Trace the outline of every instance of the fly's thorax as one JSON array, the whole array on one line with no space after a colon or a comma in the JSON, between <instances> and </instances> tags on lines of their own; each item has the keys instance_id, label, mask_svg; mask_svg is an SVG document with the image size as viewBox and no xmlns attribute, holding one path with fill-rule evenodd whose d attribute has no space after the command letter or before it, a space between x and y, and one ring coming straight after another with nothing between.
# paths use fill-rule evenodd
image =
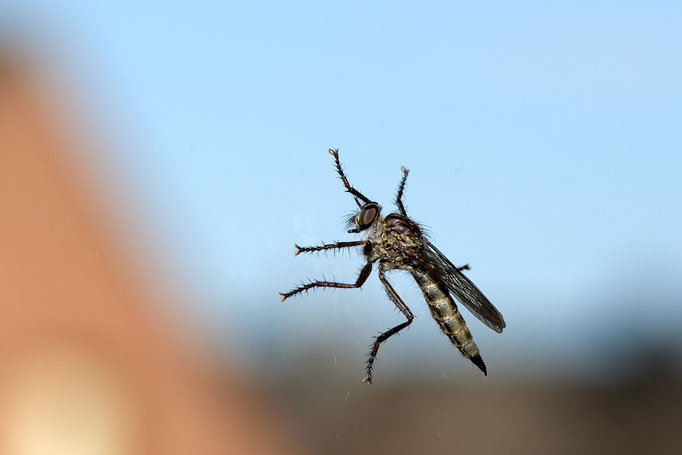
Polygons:
<instances>
[{"instance_id":1,"label":"fly's thorax","mask_svg":"<svg viewBox=\"0 0 682 455\"><path fill-rule=\"evenodd\" d=\"M368 242L363 250L363 254L367 259L368 261L373 262L383 258L386 255L383 249L381 240L383 236L383 218L379 217L371 227L360 233L361 237Z\"/></svg>"},{"instance_id":2,"label":"fly's thorax","mask_svg":"<svg viewBox=\"0 0 682 455\"><path fill-rule=\"evenodd\" d=\"M379 218L367 232L367 240L372 243L373 251L372 259L381 259L388 269L405 269L410 270L412 265L418 262L423 256L424 241L418 224L403 215L392 213L383 218Z\"/></svg>"},{"instance_id":3,"label":"fly's thorax","mask_svg":"<svg viewBox=\"0 0 682 455\"><path fill-rule=\"evenodd\" d=\"M404 242L409 244L414 243L419 243L423 242L423 236L420 228L418 224L409 218L400 214L395 213L391 213L382 220L382 223L387 234L392 236L399 241Z\"/></svg>"},{"instance_id":4,"label":"fly's thorax","mask_svg":"<svg viewBox=\"0 0 682 455\"><path fill-rule=\"evenodd\" d=\"M363 231L361 231L361 235L367 240L376 242L383 234L384 228L383 223L384 217L379 216L377 220L367 229Z\"/></svg>"}]
</instances>

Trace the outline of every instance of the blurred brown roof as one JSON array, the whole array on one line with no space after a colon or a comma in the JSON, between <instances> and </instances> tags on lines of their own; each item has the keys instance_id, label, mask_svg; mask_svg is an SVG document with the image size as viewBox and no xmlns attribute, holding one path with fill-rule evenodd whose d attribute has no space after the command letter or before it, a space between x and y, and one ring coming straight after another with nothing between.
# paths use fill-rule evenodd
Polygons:
<instances>
[{"instance_id":1,"label":"blurred brown roof","mask_svg":"<svg viewBox=\"0 0 682 455\"><path fill-rule=\"evenodd\" d=\"M91 196L71 161L77 138L65 137L60 108L52 106L26 76L28 68L0 55L0 404L0 453L166 454L211 453L288 453L284 430L276 426L260 396L246 385L207 374L203 359L193 353L185 335L159 313L164 306L139 283L123 252L115 246L122 240L111 238L90 204Z\"/></svg>"}]
</instances>

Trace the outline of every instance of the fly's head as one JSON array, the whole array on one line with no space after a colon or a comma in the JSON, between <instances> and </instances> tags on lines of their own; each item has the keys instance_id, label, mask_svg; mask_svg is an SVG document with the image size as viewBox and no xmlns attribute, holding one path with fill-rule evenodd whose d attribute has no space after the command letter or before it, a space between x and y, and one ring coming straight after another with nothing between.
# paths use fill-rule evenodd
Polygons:
<instances>
[{"instance_id":1,"label":"fly's head","mask_svg":"<svg viewBox=\"0 0 682 455\"><path fill-rule=\"evenodd\" d=\"M369 201L363 205L358 204L360 208L349 220L349 226L352 228L347 232L352 233L359 233L365 231L375 225L380 218L380 212L381 208L378 203Z\"/></svg>"}]
</instances>

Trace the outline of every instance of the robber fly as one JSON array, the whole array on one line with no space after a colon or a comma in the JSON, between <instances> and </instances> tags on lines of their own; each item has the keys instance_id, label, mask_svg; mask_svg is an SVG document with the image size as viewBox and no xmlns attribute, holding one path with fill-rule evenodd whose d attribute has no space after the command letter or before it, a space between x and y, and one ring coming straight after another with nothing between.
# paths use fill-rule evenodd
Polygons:
<instances>
[{"instance_id":1,"label":"robber fly","mask_svg":"<svg viewBox=\"0 0 682 455\"><path fill-rule=\"evenodd\" d=\"M423 293L432 315L443 332L463 355L470 360L487 376L487 369L469 330L454 301L452 296L485 324L499 334L506 326L502 315L483 294L461 271L470 269L468 265L458 267L452 264L427 238L418 224L408 217L402 201L402 197L409 170L401 166L402 175L395 202L399 212L382 217L380 204L370 200L349 184L339 161L338 149L328 151L334 157L336 170L347 192L353 195L359 209L349 220L350 233L360 233L365 240L346 242L340 242L309 247L296 246L295 254L335 250L360 246L367 261L362 268L355 282L351 284L323 281L313 281L281 294L281 301L314 288L360 288L370 275L374 263L378 262L378 276L389 298L408 320L377 336L372 346L366 366L366 376L363 381L371 384L374 364L380 345L389 338L409 326L414 318L411 311L386 278L385 272L395 269L406 270L412 274Z\"/></svg>"}]
</instances>

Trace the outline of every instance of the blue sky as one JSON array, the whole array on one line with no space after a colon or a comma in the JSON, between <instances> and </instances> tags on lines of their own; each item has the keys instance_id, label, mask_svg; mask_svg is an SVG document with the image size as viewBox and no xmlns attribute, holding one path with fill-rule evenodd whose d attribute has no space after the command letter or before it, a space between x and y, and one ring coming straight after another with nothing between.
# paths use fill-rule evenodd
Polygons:
<instances>
[{"instance_id":1,"label":"blue sky","mask_svg":"<svg viewBox=\"0 0 682 455\"><path fill-rule=\"evenodd\" d=\"M624 329L644 321L641 331L652 338L670 336L682 326L682 210L682 46L682 6L677 2L568 2L559 6L541 2L429 2L418 5L400 2L267 2L186 4L182 2L50 2L50 6L9 1L0 14L20 18L25 34L62 39L55 47L76 58L66 60L64 71L83 83L81 96L108 134L107 157L93 151L92 160L114 164L119 171L119 195L128 200L151 249L161 253L165 272L199 297L188 309L212 337L242 338L267 345L272 336L292 345L329 337L346 338L363 352L371 334L401 321L373 277L363 291L319 292L281 305L276 294L303 279L329 275L350 282L361 263L360 257L293 257L293 245L354 238L343 231L343 215L355 206L335 176L327 148L337 147L352 184L389 210L402 164L411 170L405 197L409 214L429 227L434 242L455 263L471 263L471 277L504 313L509 328L501 337L472 321L475 336L486 352L500 349L499 342L518 350L541 345L573 365L606 337L617 341ZM415 287L404 276L395 278L420 322L396 344L412 354L435 343L439 335ZM489 356L508 357L510 352L502 350Z\"/></svg>"}]
</instances>

